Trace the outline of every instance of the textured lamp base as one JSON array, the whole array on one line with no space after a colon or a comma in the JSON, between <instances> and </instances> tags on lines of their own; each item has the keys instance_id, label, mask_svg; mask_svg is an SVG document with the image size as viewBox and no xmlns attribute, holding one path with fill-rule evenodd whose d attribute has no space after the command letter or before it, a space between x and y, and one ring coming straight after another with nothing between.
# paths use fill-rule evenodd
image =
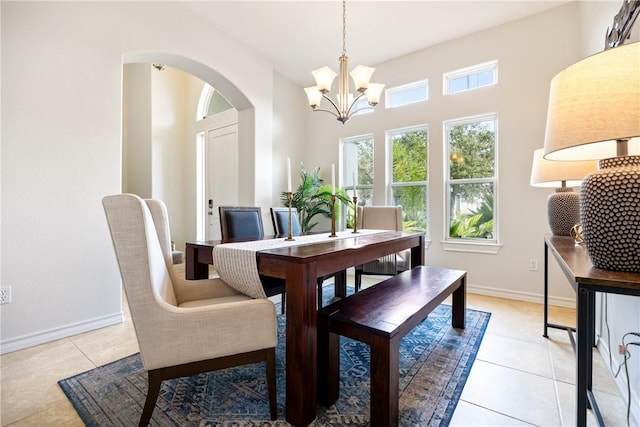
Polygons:
<instances>
[{"instance_id":1,"label":"textured lamp base","mask_svg":"<svg viewBox=\"0 0 640 427\"><path fill-rule=\"evenodd\" d=\"M640 272L640 156L622 156L599 161L599 170L587 176L583 182L581 200L581 214L585 244L594 267L612 270L635 272Z\"/></svg>"},{"instance_id":2,"label":"textured lamp base","mask_svg":"<svg viewBox=\"0 0 640 427\"><path fill-rule=\"evenodd\" d=\"M570 187L557 188L555 193L551 194L548 198L547 202L548 214L548 221L552 234L559 236L569 236L572 229L575 225L580 222L580 196Z\"/></svg>"}]
</instances>

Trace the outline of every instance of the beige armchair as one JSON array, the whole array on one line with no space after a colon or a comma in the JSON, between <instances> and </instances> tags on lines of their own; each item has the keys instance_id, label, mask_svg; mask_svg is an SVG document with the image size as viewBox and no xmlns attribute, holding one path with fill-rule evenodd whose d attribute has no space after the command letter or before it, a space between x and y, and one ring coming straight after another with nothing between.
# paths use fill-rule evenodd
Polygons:
<instances>
[{"instance_id":1,"label":"beige armchair","mask_svg":"<svg viewBox=\"0 0 640 427\"><path fill-rule=\"evenodd\" d=\"M403 212L401 206L366 206L358 208L358 229L371 229L401 231L403 228ZM355 291L357 292L361 289L362 274L375 275L394 275L410 268L410 251L407 250L380 258L355 267Z\"/></svg>"},{"instance_id":2,"label":"beige armchair","mask_svg":"<svg viewBox=\"0 0 640 427\"><path fill-rule=\"evenodd\" d=\"M276 419L275 347L277 342L275 305L267 299L253 299L237 292L219 279L187 281L174 274L171 257L171 243L166 209L162 202L151 200L145 201L134 195L123 194L104 197L103 203L140 350L141 358L149 380L148 392L139 425L146 426L150 421L163 380L191 375L233 366L266 361L271 418Z\"/></svg>"}]
</instances>

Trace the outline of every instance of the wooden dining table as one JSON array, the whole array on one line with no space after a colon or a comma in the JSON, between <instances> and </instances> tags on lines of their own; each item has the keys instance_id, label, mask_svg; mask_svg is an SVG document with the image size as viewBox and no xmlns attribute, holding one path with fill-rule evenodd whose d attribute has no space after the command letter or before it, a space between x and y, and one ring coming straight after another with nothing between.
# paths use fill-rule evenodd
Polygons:
<instances>
[{"instance_id":1,"label":"wooden dining table","mask_svg":"<svg viewBox=\"0 0 640 427\"><path fill-rule=\"evenodd\" d=\"M371 234L355 234L347 238L333 239L297 246L293 246L257 251L258 274L286 279L286 420L295 426L307 426L316 419L317 392L317 307L316 278L334 273L394 253L407 249L411 249L411 266L424 264L425 243L423 233L390 231Z\"/></svg>"}]
</instances>

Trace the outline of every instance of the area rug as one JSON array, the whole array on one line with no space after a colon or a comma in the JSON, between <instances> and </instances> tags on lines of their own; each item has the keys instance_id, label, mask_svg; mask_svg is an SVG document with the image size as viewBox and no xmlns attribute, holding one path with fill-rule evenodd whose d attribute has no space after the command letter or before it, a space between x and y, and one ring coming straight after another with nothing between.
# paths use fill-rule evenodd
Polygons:
<instances>
[{"instance_id":1,"label":"area rug","mask_svg":"<svg viewBox=\"0 0 640 427\"><path fill-rule=\"evenodd\" d=\"M451 324L451 306L441 304L426 320L402 339L400 349L400 426L448 426L474 361L490 317L490 313L466 309L466 329L452 329ZM279 315L278 320L277 376L278 420L270 421L264 363L242 366L163 382L150 426L232 426L236 427L289 425L284 418L285 388L285 315ZM59 384L87 426L132 426L138 424L147 391L147 378L138 353L114 362L60 381ZM341 338L340 399L328 409L318 405L316 426L365 426L369 424L369 349L367 345L347 338Z\"/></svg>"}]
</instances>

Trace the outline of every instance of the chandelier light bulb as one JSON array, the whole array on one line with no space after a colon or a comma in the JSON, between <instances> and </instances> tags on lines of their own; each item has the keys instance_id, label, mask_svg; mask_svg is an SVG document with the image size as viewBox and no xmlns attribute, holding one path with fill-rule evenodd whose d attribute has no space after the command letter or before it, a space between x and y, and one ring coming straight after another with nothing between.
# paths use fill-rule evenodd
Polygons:
<instances>
[{"instance_id":1,"label":"chandelier light bulb","mask_svg":"<svg viewBox=\"0 0 640 427\"><path fill-rule=\"evenodd\" d=\"M365 93L366 93L367 98L370 105L374 106L378 104L383 90L385 86L384 84L370 83Z\"/></svg>"},{"instance_id":2,"label":"chandelier light bulb","mask_svg":"<svg viewBox=\"0 0 640 427\"><path fill-rule=\"evenodd\" d=\"M376 68L361 65L357 65L350 73L353 80L355 87L358 92L364 92L368 88L370 79L372 75Z\"/></svg>"},{"instance_id":3,"label":"chandelier light bulb","mask_svg":"<svg viewBox=\"0 0 640 427\"><path fill-rule=\"evenodd\" d=\"M337 75L334 71L326 66L319 69L313 71L312 73L316 81L317 89L323 93L330 92L333 81Z\"/></svg>"},{"instance_id":4,"label":"chandelier light bulb","mask_svg":"<svg viewBox=\"0 0 640 427\"><path fill-rule=\"evenodd\" d=\"M315 109L316 107L320 105L322 98L322 92L318 90L318 86L311 86L313 87L308 87L304 89L307 95L309 101L309 105L313 108Z\"/></svg>"}]
</instances>

